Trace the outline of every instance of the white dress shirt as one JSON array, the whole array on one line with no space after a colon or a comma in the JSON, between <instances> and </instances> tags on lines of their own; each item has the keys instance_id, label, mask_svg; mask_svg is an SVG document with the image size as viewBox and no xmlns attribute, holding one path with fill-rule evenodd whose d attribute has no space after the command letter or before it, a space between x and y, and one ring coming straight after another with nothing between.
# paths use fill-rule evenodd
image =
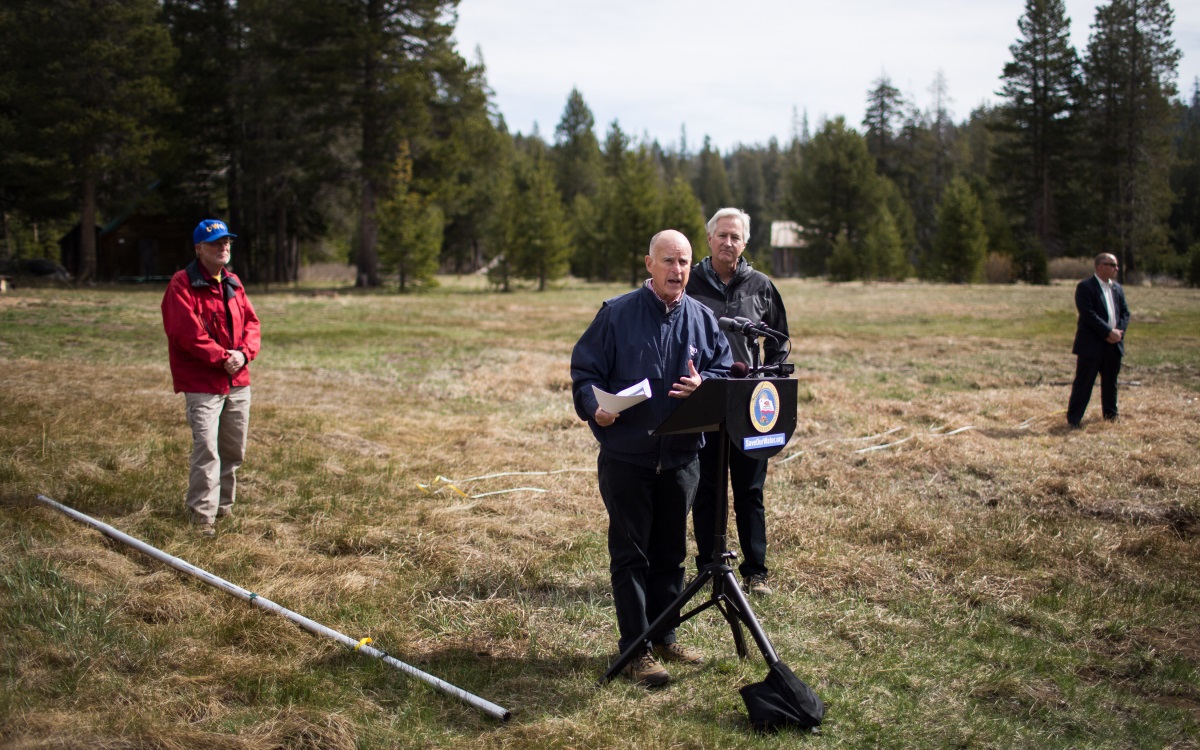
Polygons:
<instances>
[{"instance_id":1,"label":"white dress shirt","mask_svg":"<svg viewBox=\"0 0 1200 750\"><path fill-rule=\"evenodd\" d=\"M1114 329L1117 321L1111 281L1105 281L1096 274L1096 278L1100 283L1106 308L1108 315L1108 324L1110 329Z\"/></svg>"}]
</instances>

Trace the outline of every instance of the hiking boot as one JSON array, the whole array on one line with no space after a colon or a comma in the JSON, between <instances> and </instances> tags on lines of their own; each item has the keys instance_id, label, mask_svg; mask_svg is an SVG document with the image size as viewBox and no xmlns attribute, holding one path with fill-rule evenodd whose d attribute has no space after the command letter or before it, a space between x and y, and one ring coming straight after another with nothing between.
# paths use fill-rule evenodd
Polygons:
<instances>
[{"instance_id":1,"label":"hiking boot","mask_svg":"<svg viewBox=\"0 0 1200 750\"><path fill-rule=\"evenodd\" d=\"M219 507L215 516L219 519L229 517L233 515L231 506L226 506L222 507Z\"/></svg>"},{"instance_id":2,"label":"hiking boot","mask_svg":"<svg viewBox=\"0 0 1200 750\"><path fill-rule=\"evenodd\" d=\"M213 522L207 521L199 522L194 524L197 534L206 537L215 537L215 527Z\"/></svg>"},{"instance_id":3,"label":"hiking boot","mask_svg":"<svg viewBox=\"0 0 1200 750\"><path fill-rule=\"evenodd\" d=\"M664 685L669 681L669 674L665 669L654 657L651 650L647 648L635 656L624 669L625 674L629 676L635 683L653 687Z\"/></svg>"},{"instance_id":4,"label":"hiking boot","mask_svg":"<svg viewBox=\"0 0 1200 750\"><path fill-rule=\"evenodd\" d=\"M767 582L767 574L756 574L747 577L745 580L745 590L750 593L761 596L769 596L773 594L773 591Z\"/></svg>"},{"instance_id":5,"label":"hiking boot","mask_svg":"<svg viewBox=\"0 0 1200 750\"><path fill-rule=\"evenodd\" d=\"M653 649L655 655L664 662L678 662L688 664L701 664L705 658L696 650L675 642L664 644L656 644Z\"/></svg>"}]
</instances>

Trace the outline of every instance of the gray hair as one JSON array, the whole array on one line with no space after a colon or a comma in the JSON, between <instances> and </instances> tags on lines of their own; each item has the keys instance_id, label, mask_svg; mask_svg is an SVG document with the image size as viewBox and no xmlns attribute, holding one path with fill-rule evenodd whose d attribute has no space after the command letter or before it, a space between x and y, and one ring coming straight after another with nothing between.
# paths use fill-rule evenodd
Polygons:
<instances>
[{"instance_id":1,"label":"gray hair","mask_svg":"<svg viewBox=\"0 0 1200 750\"><path fill-rule=\"evenodd\" d=\"M738 219L742 222L744 236L743 240L748 243L750 236L750 216L739 208L727 207L717 211L707 223L706 228L708 234L711 235L714 231L719 220L726 217L733 217Z\"/></svg>"}]
</instances>

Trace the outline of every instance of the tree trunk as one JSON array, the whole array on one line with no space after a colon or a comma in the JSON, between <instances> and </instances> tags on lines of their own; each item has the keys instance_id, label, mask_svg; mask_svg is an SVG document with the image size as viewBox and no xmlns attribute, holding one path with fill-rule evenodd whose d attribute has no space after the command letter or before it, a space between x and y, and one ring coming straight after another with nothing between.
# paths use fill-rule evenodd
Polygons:
<instances>
[{"instance_id":1,"label":"tree trunk","mask_svg":"<svg viewBox=\"0 0 1200 750\"><path fill-rule=\"evenodd\" d=\"M4 240L4 253L3 260L8 261L14 257L13 240L10 222L10 214L6 211L2 213Z\"/></svg>"},{"instance_id":2,"label":"tree trunk","mask_svg":"<svg viewBox=\"0 0 1200 750\"><path fill-rule=\"evenodd\" d=\"M360 207L360 232L357 265L356 287L376 287L380 285L377 243L378 237L378 225L375 213L376 203L374 188L369 178L363 178L362 183L362 195Z\"/></svg>"},{"instance_id":3,"label":"tree trunk","mask_svg":"<svg viewBox=\"0 0 1200 750\"><path fill-rule=\"evenodd\" d=\"M94 175L88 173L84 178L83 184L82 207L80 223L79 260L77 283L94 283L97 267L97 256L95 224L96 220L96 184Z\"/></svg>"},{"instance_id":4,"label":"tree trunk","mask_svg":"<svg viewBox=\"0 0 1200 750\"><path fill-rule=\"evenodd\" d=\"M374 288L380 286L378 251L378 223L376 215L377 195L379 191L378 176L381 172L380 164L382 140L381 129L385 126L378 121L379 115L376 108L379 67L376 44L369 42L362 58L361 151L360 164L361 176L360 231L357 265L356 287ZM382 24L381 18L384 11L380 0L369 0L366 4L366 23L368 32L374 34L378 32Z\"/></svg>"},{"instance_id":5,"label":"tree trunk","mask_svg":"<svg viewBox=\"0 0 1200 750\"><path fill-rule=\"evenodd\" d=\"M287 208L281 204L276 207L275 228L275 279L283 284L297 281L297 266L295 248L295 244L289 235L287 223Z\"/></svg>"}]
</instances>

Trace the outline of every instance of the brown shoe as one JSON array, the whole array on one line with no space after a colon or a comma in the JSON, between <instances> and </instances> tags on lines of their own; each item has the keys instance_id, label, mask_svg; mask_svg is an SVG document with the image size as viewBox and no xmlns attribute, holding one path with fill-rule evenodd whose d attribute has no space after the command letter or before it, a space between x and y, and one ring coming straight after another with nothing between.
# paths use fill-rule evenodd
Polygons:
<instances>
[{"instance_id":1,"label":"brown shoe","mask_svg":"<svg viewBox=\"0 0 1200 750\"><path fill-rule=\"evenodd\" d=\"M656 687L666 684L670 679L669 674L666 670L654 657L651 650L647 648L635 656L624 669L625 673L636 683L645 685L649 687Z\"/></svg>"},{"instance_id":2,"label":"brown shoe","mask_svg":"<svg viewBox=\"0 0 1200 750\"><path fill-rule=\"evenodd\" d=\"M675 642L665 644L656 644L653 649L656 656L664 662L676 662L688 664L701 664L705 658L696 650Z\"/></svg>"},{"instance_id":3,"label":"brown shoe","mask_svg":"<svg viewBox=\"0 0 1200 750\"><path fill-rule=\"evenodd\" d=\"M224 507L219 507L215 516L219 519L233 516L232 510L232 506L226 506Z\"/></svg>"},{"instance_id":4,"label":"brown shoe","mask_svg":"<svg viewBox=\"0 0 1200 750\"><path fill-rule=\"evenodd\" d=\"M215 525L211 522L202 522L194 524L197 534L206 537L215 537Z\"/></svg>"},{"instance_id":5,"label":"brown shoe","mask_svg":"<svg viewBox=\"0 0 1200 750\"><path fill-rule=\"evenodd\" d=\"M761 596L769 596L773 594L773 591L767 582L767 578L766 574L755 574L746 578L745 583L745 590L750 593Z\"/></svg>"}]
</instances>

